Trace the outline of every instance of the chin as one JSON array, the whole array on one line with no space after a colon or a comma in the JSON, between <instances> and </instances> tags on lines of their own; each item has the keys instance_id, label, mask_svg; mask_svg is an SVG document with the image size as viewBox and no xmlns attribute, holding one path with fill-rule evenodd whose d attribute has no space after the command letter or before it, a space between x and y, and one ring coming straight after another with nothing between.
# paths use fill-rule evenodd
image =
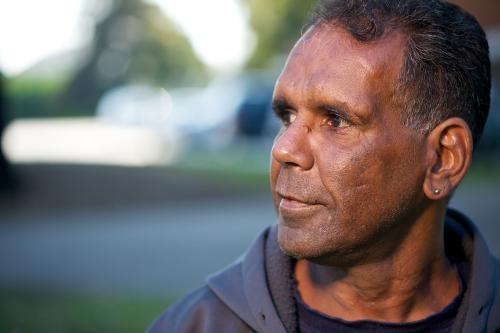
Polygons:
<instances>
[{"instance_id":1,"label":"chin","mask_svg":"<svg viewBox=\"0 0 500 333\"><path fill-rule=\"evenodd\" d=\"M287 255L296 259L304 259L318 264L341 267L349 267L360 263L369 255L363 248L363 246L357 246L355 240L351 241L345 237L345 234L336 230L326 230L322 228L318 230L311 230L300 228L295 228L287 226L280 221L278 228L278 243L282 251Z\"/></svg>"},{"instance_id":2,"label":"chin","mask_svg":"<svg viewBox=\"0 0 500 333\"><path fill-rule=\"evenodd\" d=\"M286 237L280 236L280 233L278 236L278 242L279 246L283 253L290 257L297 259L309 259L313 256L313 252L309 249L302 243L291 240Z\"/></svg>"},{"instance_id":3,"label":"chin","mask_svg":"<svg viewBox=\"0 0 500 333\"><path fill-rule=\"evenodd\" d=\"M278 243L282 251L289 256L298 259L312 259L322 257L328 253L332 244L328 244L331 246L326 247L324 243L321 241L321 237L314 232L300 228L296 228L288 226L282 223L278 224Z\"/></svg>"}]
</instances>

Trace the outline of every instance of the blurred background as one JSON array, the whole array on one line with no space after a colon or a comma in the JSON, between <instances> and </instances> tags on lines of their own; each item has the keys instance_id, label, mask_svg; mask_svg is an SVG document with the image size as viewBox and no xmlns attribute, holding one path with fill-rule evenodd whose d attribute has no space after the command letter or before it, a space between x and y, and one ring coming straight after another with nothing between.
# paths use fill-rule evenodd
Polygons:
<instances>
[{"instance_id":1,"label":"blurred background","mask_svg":"<svg viewBox=\"0 0 500 333\"><path fill-rule=\"evenodd\" d=\"M279 126L269 110L274 82L294 41L300 36L301 28L314 1L270 0L44 0L1 0L0 5L0 195L0 332L141 332L169 304L188 291L202 284L205 276L227 265L240 255L263 228L276 220L268 188L268 159L273 137ZM498 209L500 202L500 80L500 3L493 1L462 1L455 1L476 15L486 29L491 49L494 78L490 118L472 169L451 203L476 221L495 255L500 255Z\"/></svg>"}]
</instances>

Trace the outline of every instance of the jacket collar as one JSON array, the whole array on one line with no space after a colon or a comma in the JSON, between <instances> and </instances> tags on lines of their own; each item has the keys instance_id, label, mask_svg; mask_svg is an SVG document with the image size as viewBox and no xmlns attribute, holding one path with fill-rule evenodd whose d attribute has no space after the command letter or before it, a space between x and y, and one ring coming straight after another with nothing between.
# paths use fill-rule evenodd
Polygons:
<instances>
[{"instance_id":1,"label":"jacket collar","mask_svg":"<svg viewBox=\"0 0 500 333\"><path fill-rule=\"evenodd\" d=\"M466 278L467 289L453 328L453 332L461 332L486 331L486 327L488 319L488 315L494 300L496 286L497 274L495 269L496 265L495 261L488 248L485 241L473 223L464 215L453 209L448 209L445 227L445 243L447 250L455 250L463 251L463 259L468 271Z\"/></svg>"},{"instance_id":2,"label":"jacket collar","mask_svg":"<svg viewBox=\"0 0 500 333\"><path fill-rule=\"evenodd\" d=\"M260 332L269 332L284 333L288 332L278 314L277 310L281 305L276 306L272 294L269 290L265 267L266 255L265 247L270 234L275 227L273 228L268 228L259 235L245 255L228 268L223 270L208 277L207 282L208 286L219 298L223 302L255 331ZM280 259L284 261L289 261L288 256Z\"/></svg>"}]
</instances>

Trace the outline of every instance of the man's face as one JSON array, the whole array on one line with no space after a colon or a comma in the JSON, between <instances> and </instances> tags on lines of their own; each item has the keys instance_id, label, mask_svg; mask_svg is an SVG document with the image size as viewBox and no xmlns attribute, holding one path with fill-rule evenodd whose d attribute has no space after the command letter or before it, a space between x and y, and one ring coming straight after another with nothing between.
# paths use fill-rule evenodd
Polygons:
<instances>
[{"instance_id":1,"label":"man's face","mask_svg":"<svg viewBox=\"0 0 500 333\"><path fill-rule=\"evenodd\" d=\"M277 82L273 98L273 105L284 126L274 141L271 163L271 182L274 202L279 214L278 239L281 248L291 256L346 264L369 257L380 244L390 239L394 244L420 212L423 202L422 185L425 173L424 136L400 123L400 107L392 97L403 61L404 36L395 32L379 41L363 44L357 42L343 29L330 25L322 25L308 31L293 49L283 72Z\"/></svg>"}]
</instances>

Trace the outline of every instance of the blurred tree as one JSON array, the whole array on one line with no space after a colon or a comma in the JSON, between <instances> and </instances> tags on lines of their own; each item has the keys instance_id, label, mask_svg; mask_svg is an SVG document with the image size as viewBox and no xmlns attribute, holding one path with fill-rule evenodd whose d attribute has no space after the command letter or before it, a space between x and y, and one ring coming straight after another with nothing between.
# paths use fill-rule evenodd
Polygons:
<instances>
[{"instance_id":1,"label":"blurred tree","mask_svg":"<svg viewBox=\"0 0 500 333\"><path fill-rule=\"evenodd\" d=\"M67 103L71 103L92 113L101 95L107 90L118 85L129 83L144 83L169 87L202 82L206 79L206 73L203 65L196 57L188 41L162 13L157 6L147 3L142 0L112 0L112 5L108 15L96 24L93 42L89 49L89 55L84 63L76 72L63 94L63 100Z\"/></svg>"},{"instance_id":2,"label":"blurred tree","mask_svg":"<svg viewBox=\"0 0 500 333\"><path fill-rule=\"evenodd\" d=\"M253 54L248 63L247 66L251 68L261 68L266 67L268 61L276 55L288 53L293 44L300 36L302 27L305 23L308 13L316 1L310 0L275 0L271 1L265 0L247 0L250 13L250 23L257 36L257 44Z\"/></svg>"},{"instance_id":3,"label":"blurred tree","mask_svg":"<svg viewBox=\"0 0 500 333\"><path fill-rule=\"evenodd\" d=\"M6 158L3 152L1 141L3 131L6 125L6 105L4 89L4 79L2 74L0 71L0 192L11 190L14 186L14 181L10 165Z\"/></svg>"}]
</instances>

